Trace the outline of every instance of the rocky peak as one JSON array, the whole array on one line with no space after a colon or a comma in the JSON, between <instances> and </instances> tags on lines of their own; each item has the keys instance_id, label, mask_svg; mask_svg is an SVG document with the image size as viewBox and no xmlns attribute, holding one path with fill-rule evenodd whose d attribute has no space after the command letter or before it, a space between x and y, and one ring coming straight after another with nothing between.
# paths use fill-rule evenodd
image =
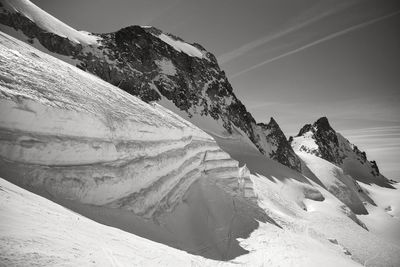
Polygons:
<instances>
[{"instance_id":1,"label":"rocky peak","mask_svg":"<svg viewBox=\"0 0 400 267\"><path fill-rule=\"evenodd\" d=\"M301 164L299 159L293 150L291 146L283 132L277 122L271 117L268 124L258 123L255 131L257 138L258 142L262 147L262 148L269 157L279 162L284 165L289 166L293 169L301 171Z\"/></svg>"},{"instance_id":2,"label":"rocky peak","mask_svg":"<svg viewBox=\"0 0 400 267\"><path fill-rule=\"evenodd\" d=\"M330 125L328 120L327 117L323 117L319 118L314 124L314 128L315 127L322 130L326 131L330 131L333 130Z\"/></svg>"},{"instance_id":3,"label":"rocky peak","mask_svg":"<svg viewBox=\"0 0 400 267\"><path fill-rule=\"evenodd\" d=\"M336 132L332 128L329 123L328 119L326 117L322 117L312 124L307 124L301 128L297 137L301 136L305 136L307 134L313 139L318 148L312 150L314 154L335 164L342 164L342 157L339 151L339 144ZM303 146L302 150L306 150L311 152L311 150Z\"/></svg>"},{"instance_id":4,"label":"rocky peak","mask_svg":"<svg viewBox=\"0 0 400 267\"><path fill-rule=\"evenodd\" d=\"M365 152L360 150L357 146L352 144L339 133L334 130L326 117L322 117L312 124L307 124L301 128L298 135L291 140L291 144L295 151L306 152L322 158L342 168L345 172L350 174L356 179L365 182L371 182L387 186L388 184L388 180L380 174L376 161L369 161Z\"/></svg>"}]
</instances>

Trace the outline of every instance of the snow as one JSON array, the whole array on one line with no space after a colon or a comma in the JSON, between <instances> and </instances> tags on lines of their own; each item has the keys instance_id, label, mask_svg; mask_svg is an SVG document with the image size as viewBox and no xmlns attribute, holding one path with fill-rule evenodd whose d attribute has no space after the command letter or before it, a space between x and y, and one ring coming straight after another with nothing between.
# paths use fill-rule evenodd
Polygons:
<instances>
[{"instance_id":1,"label":"snow","mask_svg":"<svg viewBox=\"0 0 400 267\"><path fill-rule=\"evenodd\" d=\"M304 176L272 160L267 158L245 140L245 136L240 135L227 137L211 134L221 148L228 153L242 165L246 163L252 174L251 178L259 204L267 213L282 229L261 223L259 228L251 234L250 238L241 241L241 245L253 252L235 259L235 263L251 262L256 266L266 262L273 266L319 266L323 265L344 266L351 266L356 262L368 266L399 266L400 260L400 247L385 236L375 231L367 231L363 226L365 216L373 218L380 218L373 215L356 215L341 201L337 197L327 190L323 182L332 182L339 179L335 176L319 177L315 175L309 170L310 176ZM327 176L334 168L327 162L322 165L329 168L326 171ZM348 198L355 197L350 186ZM323 163L315 161L313 166L318 169L318 163ZM323 174L323 169L321 165L320 171L319 175ZM398 190L392 190L393 194L398 194ZM337 240L337 244L333 244L330 240ZM399 229L399 225L391 230ZM393 201L390 205L396 207ZM309 160L318 159L323 160L316 157ZM353 261L346 262L346 258ZM302 167L307 168L304 162ZM345 259L341 264L343 255ZM339 256L335 255L339 250ZM341 192L346 195L346 191Z\"/></svg>"},{"instance_id":2,"label":"snow","mask_svg":"<svg viewBox=\"0 0 400 267\"><path fill-rule=\"evenodd\" d=\"M294 138L291 145L292 145L293 150L297 151L301 151L305 150L310 153L313 153L319 149L318 145L316 144L314 139L312 138L313 134L311 131L309 131L300 136Z\"/></svg>"},{"instance_id":3,"label":"snow","mask_svg":"<svg viewBox=\"0 0 400 267\"><path fill-rule=\"evenodd\" d=\"M365 192L373 199L376 204L376 206L369 204L366 207L369 214L361 216L361 218L365 223L370 231L384 237L391 242L392 242L400 247L400 192L399 194L400 184L394 184L395 189L385 188L374 184L368 185L369 184L359 183Z\"/></svg>"},{"instance_id":4,"label":"snow","mask_svg":"<svg viewBox=\"0 0 400 267\"><path fill-rule=\"evenodd\" d=\"M342 255L339 249L327 243L323 244L310 237L285 231L269 224L264 224L247 239L241 241L244 246L251 249L252 253L240 257L226 263L213 261L189 254L143 238L92 221L46 199L42 198L15 186L0 178L0 238L3 244L0 248L2 262L10 265L27 266L33 263L40 265L105 266L205 266L237 266L237 264L248 266L261 265L268 262L275 266L319 266L323 263L328 266L357 266L354 262Z\"/></svg>"},{"instance_id":5,"label":"snow","mask_svg":"<svg viewBox=\"0 0 400 267\"><path fill-rule=\"evenodd\" d=\"M203 55L201 51L197 48L185 42L179 41L181 40L176 40L167 35L163 33L159 34L161 35L154 35L159 38L164 42L171 46L177 51L182 52L192 57L203 58Z\"/></svg>"},{"instance_id":6,"label":"snow","mask_svg":"<svg viewBox=\"0 0 400 267\"><path fill-rule=\"evenodd\" d=\"M207 266L224 265L214 261L205 259L128 233L115 228L99 224L50 201L20 188L0 178L0 238L1 242L0 251L0 265L9 266L142 266Z\"/></svg>"},{"instance_id":7,"label":"snow","mask_svg":"<svg viewBox=\"0 0 400 267\"><path fill-rule=\"evenodd\" d=\"M3 2L10 8L14 11L21 13L28 18L38 26L44 30L69 39L77 43L91 45L95 45L98 43L99 37L92 35L85 31L78 31L67 25L51 15L41 9L32 3L28 0L4 0Z\"/></svg>"},{"instance_id":8,"label":"snow","mask_svg":"<svg viewBox=\"0 0 400 267\"><path fill-rule=\"evenodd\" d=\"M357 193L358 189L356 185L356 181L348 175L344 174L342 169L331 163L314 155L306 153L307 152L296 151L297 155L301 158L306 165L319 179L328 190L340 200L352 209L351 210L357 214L364 214L367 212L364 206L362 201L362 197Z\"/></svg>"},{"instance_id":9,"label":"snow","mask_svg":"<svg viewBox=\"0 0 400 267\"><path fill-rule=\"evenodd\" d=\"M161 60L155 60L155 62L160 69L161 71L161 73L168 75L173 76L177 74L176 68L175 67L171 60L164 58Z\"/></svg>"},{"instance_id":10,"label":"snow","mask_svg":"<svg viewBox=\"0 0 400 267\"><path fill-rule=\"evenodd\" d=\"M196 124L204 126L207 134L175 113L155 103L148 104L93 76L43 53L0 32L0 112L7 115L0 117L0 174L10 181L46 196L71 210L65 208L0 179L0 261L6 265L139 266L202 266L229 265L259 266L265 264L276 266L400 266L400 248L398 240L400 198L397 189L382 188L376 185L356 184L341 168L312 155L297 151L301 155L306 175L301 174L267 158L258 151L245 134L235 127L232 135L227 134L220 122L199 116L193 118ZM161 242L170 246L228 262L212 261L165 246ZM359 213L364 204L369 215L355 215L350 208ZM309 135L307 147L315 149ZM162 66L167 71L171 71L170 66ZM359 186L365 193L358 192Z\"/></svg>"}]
</instances>

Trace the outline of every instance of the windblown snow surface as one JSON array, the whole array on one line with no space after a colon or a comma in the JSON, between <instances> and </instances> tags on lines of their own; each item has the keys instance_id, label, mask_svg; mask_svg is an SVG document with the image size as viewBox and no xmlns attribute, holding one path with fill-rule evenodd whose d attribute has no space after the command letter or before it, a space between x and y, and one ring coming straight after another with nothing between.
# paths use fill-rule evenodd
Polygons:
<instances>
[{"instance_id":1,"label":"windblown snow surface","mask_svg":"<svg viewBox=\"0 0 400 267\"><path fill-rule=\"evenodd\" d=\"M218 123L199 118L197 124L206 126L207 134L175 114L156 104L148 105L91 75L38 51L7 35L0 34L0 96L1 128L0 151L1 155L0 176L16 184L49 198L45 199L0 179L0 262L6 266L57 265L128 266L207 266L211 265L280 266L400 266L400 247L396 240L382 227L398 225L399 213L398 190L359 183L365 194L363 198L346 189L339 193L350 198L359 197L368 211L356 213L361 203L348 201L329 189L336 179L344 184L340 171L325 163L329 177L319 174L312 164L303 159L307 175L302 175L262 155L238 128L231 136L222 130ZM186 253L159 243L227 262L215 261ZM252 174L237 167L246 164ZM240 180L239 172L246 174Z\"/></svg>"}]
</instances>

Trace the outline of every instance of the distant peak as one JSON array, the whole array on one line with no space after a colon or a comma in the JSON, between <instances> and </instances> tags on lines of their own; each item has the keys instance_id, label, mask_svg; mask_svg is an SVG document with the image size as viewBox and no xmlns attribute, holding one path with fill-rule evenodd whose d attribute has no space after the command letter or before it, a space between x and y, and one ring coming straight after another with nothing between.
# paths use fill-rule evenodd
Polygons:
<instances>
[{"instance_id":1,"label":"distant peak","mask_svg":"<svg viewBox=\"0 0 400 267\"><path fill-rule=\"evenodd\" d=\"M301 136L305 134L307 132L312 131L313 133L317 131L320 132L331 131L335 132L334 131L329 122L327 117L324 116L320 118L312 124L307 124L302 127L297 135L297 136Z\"/></svg>"}]
</instances>

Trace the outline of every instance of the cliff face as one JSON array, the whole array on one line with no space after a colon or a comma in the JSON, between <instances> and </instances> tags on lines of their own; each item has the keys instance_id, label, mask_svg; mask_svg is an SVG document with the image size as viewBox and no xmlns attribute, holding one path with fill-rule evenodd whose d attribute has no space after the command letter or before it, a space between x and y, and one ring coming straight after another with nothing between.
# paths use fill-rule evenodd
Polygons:
<instances>
[{"instance_id":1,"label":"cliff face","mask_svg":"<svg viewBox=\"0 0 400 267\"><path fill-rule=\"evenodd\" d=\"M285 138L275 138L270 145L278 148L274 151L268 151L260 136L263 127L256 124L255 120L235 94L224 72L219 67L214 55L206 51L200 44L188 44L178 37L163 32L153 27L130 26L113 33L99 34L88 34L88 38L96 38L96 42L86 42L74 37L64 36L50 31L49 27L40 24L28 18L24 9L10 1L4 1L0 9L0 24L8 28L22 32L26 41L58 55L62 59L75 65L83 70L91 73L133 95L137 96L145 102L158 101L165 98L190 117L194 115L205 117L218 122L230 134L234 125L243 131L262 153L295 170L300 170L298 160ZM279 130L272 135L280 134ZM267 142L272 138L266 138Z\"/></svg>"}]
</instances>

